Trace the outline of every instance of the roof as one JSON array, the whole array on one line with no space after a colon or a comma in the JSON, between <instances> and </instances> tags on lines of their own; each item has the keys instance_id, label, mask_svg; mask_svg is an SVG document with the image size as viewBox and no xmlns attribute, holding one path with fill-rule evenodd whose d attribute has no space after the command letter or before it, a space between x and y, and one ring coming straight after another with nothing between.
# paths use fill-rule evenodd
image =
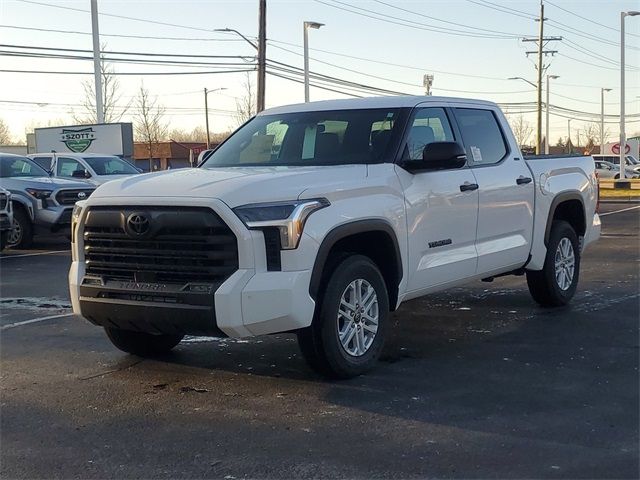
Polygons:
<instances>
[{"instance_id":1,"label":"roof","mask_svg":"<svg viewBox=\"0 0 640 480\"><path fill-rule=\"evenodd\" d=\"M263 111L258 115L268 115L286 113L334 110L363 109L390 108L412 108L420 104L427 103L443 104L446 103L466 103L496 107L495 103L483 100L459 98L453 97L427 96L381 96L377 97L331 100L296 104L274 107Z\"/></svg>"}]
</instances>

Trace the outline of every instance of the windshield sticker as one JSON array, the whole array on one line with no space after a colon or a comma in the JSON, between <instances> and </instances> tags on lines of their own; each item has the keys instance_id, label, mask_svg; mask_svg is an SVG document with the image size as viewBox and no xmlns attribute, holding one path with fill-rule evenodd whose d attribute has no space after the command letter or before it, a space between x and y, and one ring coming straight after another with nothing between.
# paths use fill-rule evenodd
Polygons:
<instances>
[{"instance_id":1,"label":"windshield sticker","mask_svg":"<svg viewBox=\"0 0 640 480\"><path fill-rule=\"evenodd\" d=\"M471 145L470 148L472 156L473 161L476 163L481 163L482 161L481 149L479 147Z\"/></svg>"}]
</instances>

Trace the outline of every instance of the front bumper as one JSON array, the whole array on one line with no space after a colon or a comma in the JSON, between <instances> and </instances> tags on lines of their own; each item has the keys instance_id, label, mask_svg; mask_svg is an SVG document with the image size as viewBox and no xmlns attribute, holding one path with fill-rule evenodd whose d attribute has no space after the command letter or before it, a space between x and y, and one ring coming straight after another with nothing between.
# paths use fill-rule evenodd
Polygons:
<instances>
[{"instance_id":1,"label":"front bumper","mask_svg":"<svg viewBox=\"0 0 640 480\"><path fill-rule=\"evenodd\" d=\"M53 233L70 228L71 222L71 218L73 207L65 206L48 206L50 207L36 209L34 213L35 217L34 221L35 225L39 228Z\"/></svg>"},{"instance_id":2,"label":"front bumper","mask_svg":"<svg viewBox=\"0 0 640 480\"><path fill-rule=\"evenodd\" d=\"M69 274L70 293L74 312L97 325L155 333L174 333L196 335L242 337L295 330L309 326L313 318L315 304L309 293L311 268L289 271L267 271L264 236L261 232L248 230L225 203L215 199L181 199L154 200L154 205L211 207L237 236L239 268L220 285L198 286L197 292L184 285L115 281L103 283L85 277L85 265L82 253L83 243L82 219L74 235L73 260ZM318 244L310 237L303 234L298 248L301 255L307 256L311 250L317 250ZM132 205L132 199L107 199L109 207L120 201L122 205ZM92 206L99 205L100 201L92 201ZM283 262L290 267L292 262Z\"/></svg>"}]
</instances>

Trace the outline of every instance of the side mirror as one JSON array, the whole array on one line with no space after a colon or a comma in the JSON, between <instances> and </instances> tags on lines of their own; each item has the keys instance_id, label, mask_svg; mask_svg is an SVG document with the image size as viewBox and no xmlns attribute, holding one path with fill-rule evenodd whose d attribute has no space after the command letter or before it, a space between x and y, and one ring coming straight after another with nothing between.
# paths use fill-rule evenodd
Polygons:
<instances>
[{"instance_id":1,"label":"side mirror","mask_svg":"<svg viewBox=\"0 0 640 480\"><path fill-rule=\"evenodd\" d=\"M404 167L410 171L455 169L464 167L467 160L466 153L463 147L458 142L433 142L428 144L424 147L422 160L413 160L404 162Z\"/></svg>"},{"instance_id":2,"label":"side mirror","mask_svg":"<svg viewBox=\"0 0 640 480\"><path fill-rule=\"evenodd\" d=\"M72 173L72 177L75 178L79 178L84 179L89 178L92 176L91 175L88 171L84 170L74 170Z\"/></svg>"}]
</instances>

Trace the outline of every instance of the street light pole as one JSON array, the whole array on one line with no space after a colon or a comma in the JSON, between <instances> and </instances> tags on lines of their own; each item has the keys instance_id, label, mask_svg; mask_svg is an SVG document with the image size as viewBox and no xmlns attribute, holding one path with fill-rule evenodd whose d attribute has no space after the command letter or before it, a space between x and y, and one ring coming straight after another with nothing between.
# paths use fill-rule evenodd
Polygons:
<instances>
[{"instance_id":1,"label":"street light pole","mask_svg":"<svg viewBox=\"0 0 640 480\"><path fill-rule=\"evenodd\" d=\"M620 105L620 154L620 180L626 179L625 172L626 141L625 124L625 16L635 16L640 15L640 11L630 11L628 12L621 12L621 55L620 66L621 70L620 85L621 90Z\"/></svg>"},{"instance_id":2,"label":"street light pole","mask_svg":"<svg viewBox=\"0 0 640 480\"><path fill-rule=\"evenodd\" d=\"M573 119L568 119L568 128L567 147L567 153L569 153L570 154L572 149L571 146L571 120Z\"/></svg>"},{"instance_id":3,"label":"street light pole","mask_svg":"<svg viewBox=\"0 0 640 480\"><path fill-rule=\"evenodd\" d=\"M600 152L601 156L604 152L604 145L605 141L604 136L604 92L609 92L613 89L607 88L601 88L601 110L600 133Z\"/></svg>"},{"instance_id":4,"label":"street light pole","mask_svg":"<svg viewBox=\"0 0 640 480\"><path fill-rule=\"evenodd\" d=\"M104 109L102 89L101 64L100 53L99 28L97 0L91 0L91 14L92 26L93 48L94 77L95 85L96 107L96 115L97 123L104 123Z\"/></svg>"},{"instance_id":5,"label":"street light pole","mask_svg":"<svg viewBox=\"0 0 640 480\"><path fill-rule=\"evenodd\" d=\"M210 147L210 133L209 127L208 104L208 94L219 91L226 90L225 87L218 88L213 90L208 90L205 86L204 91L205 109L206 131L207 142L206 143L206 148L209 149Z\"/></svg>"},{"instance_id":6,"label":"street light pole","mask_svg":"<svg viewBox=\"0 0 640 480\"><path fill-rule=\"evenodd\" d=\"M556 79L560 77L556 75L547 75L546 78L547 82L546 83L546 110L545 133L545 154L549 154L549 118L550 110L549 106L550 88L550 79Z\"/></svg>"},{"instance_id":7,"label":"street light pole","mask_svg":"<svg viewBox=\"0 0 640 480\"><path fill-rule=\"evenodd\" d=\"M303 35L304 57L304 99L305 103L309 102L309 63L308 40L308 28L318 29L325 24L315 22L307 21L303 21Z\"/></svg>"}]
</instances>

